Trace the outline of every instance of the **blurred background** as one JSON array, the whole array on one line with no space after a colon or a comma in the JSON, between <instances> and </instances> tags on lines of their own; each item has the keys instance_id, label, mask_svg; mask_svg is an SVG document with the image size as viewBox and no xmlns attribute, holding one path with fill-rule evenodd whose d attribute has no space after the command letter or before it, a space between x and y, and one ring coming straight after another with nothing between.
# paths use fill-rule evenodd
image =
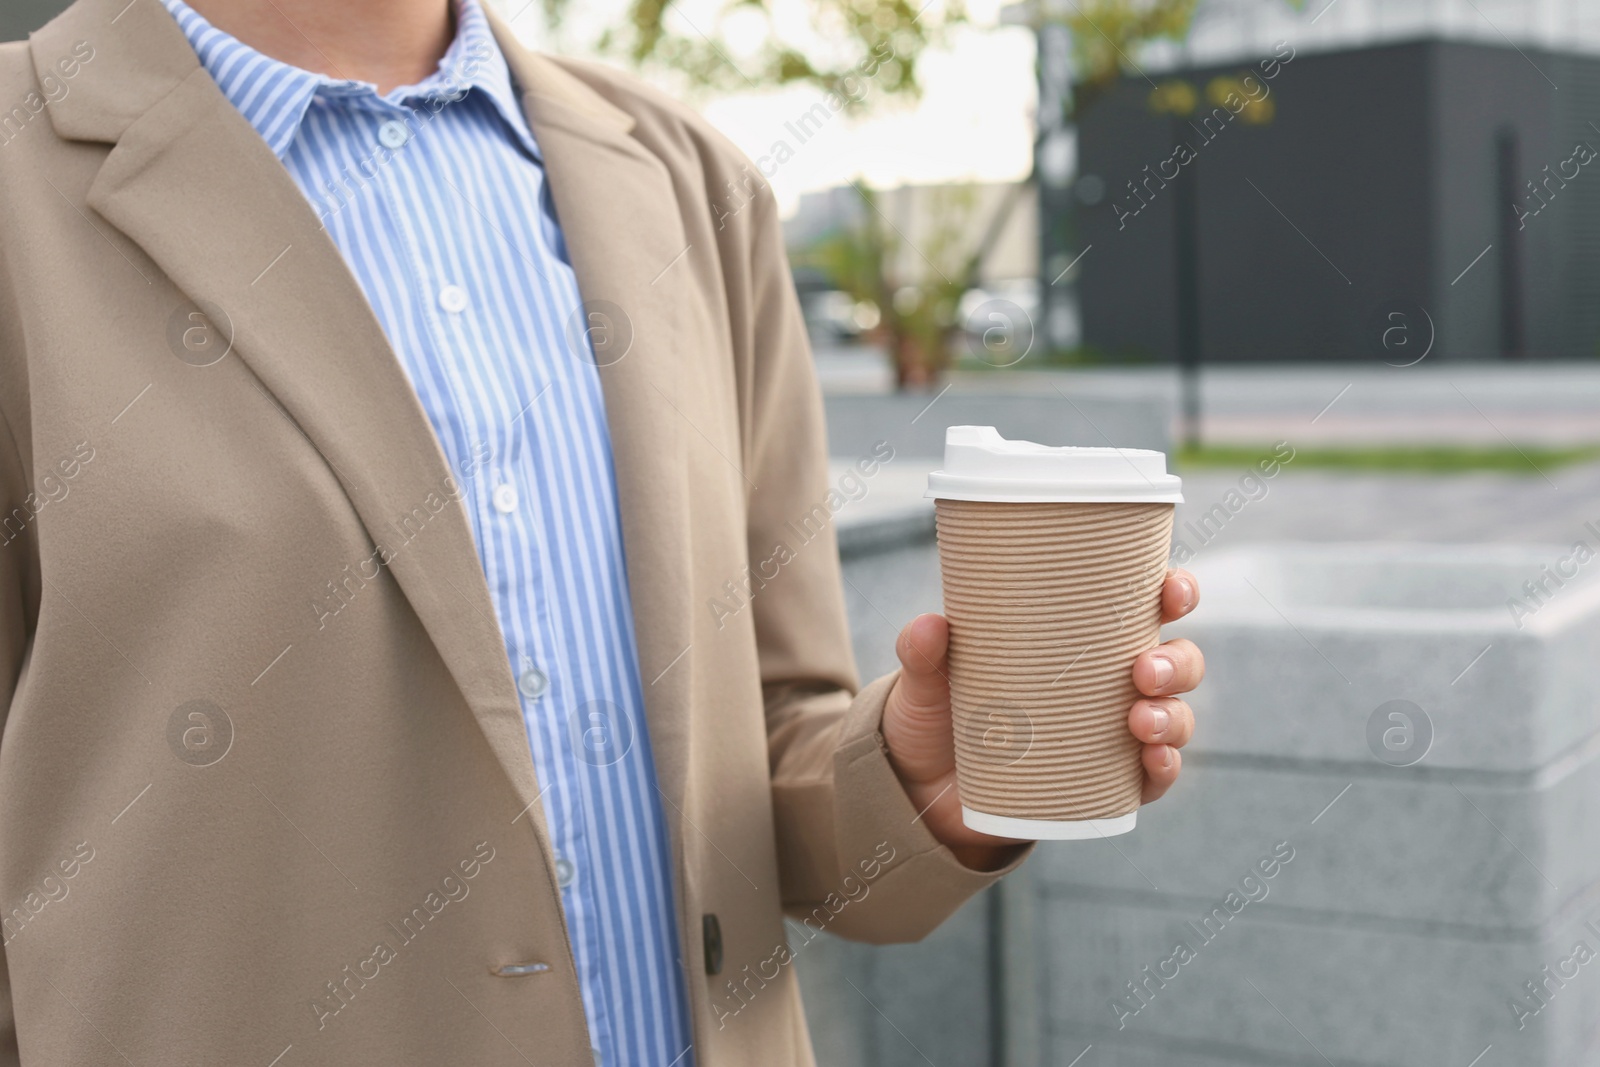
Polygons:
<instances>
[{"instance_id":1,"label":"blurred background","mask_svg":"<svg viewBox=\"0 0 1600 1067\"><path fill-rule=\"evenodd\" d=\"M1184 478L1173 558L1203 576L1204 605L1180 630L1205 646L1210 676L1193 701L1201 722L1180 786L1121 839L1052 845L922 944L871 949L790 930L821 1064L1015 1067L1485 1067L1600 1064L1600 893L1600 719L1591 671L1600 645L1600 307L1600 4L1589 0L662 0L495 0L529 43L629 66L698 107L752 158L751 179L716 194L718 212L779 211L826 398L836 479L887 441L894 457L852 486L835 516L862 674L891 670L895 629L941 601L926 474L938 464L946 425L976 422L1043 443L1161 448ZM5 0L0 38L24 36L63 4Z\"/></svg>"}]
</instances>

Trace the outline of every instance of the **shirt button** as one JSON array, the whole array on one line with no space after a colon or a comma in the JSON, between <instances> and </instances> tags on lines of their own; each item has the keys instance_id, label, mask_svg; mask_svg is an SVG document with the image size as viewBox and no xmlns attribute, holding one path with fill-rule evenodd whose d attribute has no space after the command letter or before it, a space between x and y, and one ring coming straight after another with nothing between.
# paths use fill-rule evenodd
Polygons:
<instances>
[{"instance_id":1,"label":"shirt button","mask_svg":"<svg viewBox=\"0 0 1600 1067\"><path fill-rule=\"evenodd\" d=\"M457 314L464 310L468 304L468 297L466 291L461 286L449 285L441 289L438 299L441 307L448 313Z\"/></svg>"},{"instance_id":2,"label":"shirt button","mask_svg":"<svg viewBox=\"0 0 1600 1067\"><path fill-rule=\"evenodd\" d=\"M411 133L405 123L398 120L390 120L382 124L379 128L378 135L380 143L384 146L391 149L397 149L403 146L410 139Z\"/></svg>"},{"instance_id":3,"label":"shirt button","mask_svg":"<svg viewBox=\"0 0 1600 1067\"><path fill-rule=\"evenodd\" d=\"M558 887L565 888L570 886L576 877L576 868L574 863L564 856L558 856L555 865Z\"/></svg>"},{"instance_id":4,"label":"shirt button","mask_svg":"<svg viewBox=\"0 0 1600 1067\"><path fill-rule=\"evenodd\" d=\"M536 699L542 696L549 689L549 679L544 672L535 667L529 667L520 676L517 683L519 691L526 697L530 699Z\"/></svg>"},{"instance_id":5,"label":"shirt button","mask_svg":"<svg viewBox=\"0 0 1600 1067\"><path fill-rule=\"evenodd\" d=\"M500 512L508 515L517 509L519 498L517 491L514 485L507 483L502 483L493 490L492 497L493 506Z\"/></svg>"}]
</instances>

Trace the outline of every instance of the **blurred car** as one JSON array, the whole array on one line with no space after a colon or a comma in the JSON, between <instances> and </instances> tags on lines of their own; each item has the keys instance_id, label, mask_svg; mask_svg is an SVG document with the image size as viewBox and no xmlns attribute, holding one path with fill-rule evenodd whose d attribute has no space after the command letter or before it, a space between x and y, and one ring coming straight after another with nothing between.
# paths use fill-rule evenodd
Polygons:
<instances>
[{"instance_id":1,"label":"blurred car","mask_svg":"<svg viewBox=\"0 0 1600 1067\"><path fill-rule=\"evenodd\" d=\"M881 317L876 306L866 301L856 301L848 294L836 288L801 293L801 303L808 331L813 338L839 342L859 341L864 333L877 325Z\"/></svg>"},{"instance_id":2,"label":"blurred car","mask_svg":"<svg viewBox=\"0 0 1600 1067\"><path fill-rule=\"evenodd\" d=\"M964 293L958 306L958 320L968 333L980 333L989 324L976 322L975 317L985 305L997 301L1005 301L1015 306L1024 318L1037 328L1040 305L1038 280L1033 278L999 280L984 286L970 289Z\"/></svg>"}]
</instances>

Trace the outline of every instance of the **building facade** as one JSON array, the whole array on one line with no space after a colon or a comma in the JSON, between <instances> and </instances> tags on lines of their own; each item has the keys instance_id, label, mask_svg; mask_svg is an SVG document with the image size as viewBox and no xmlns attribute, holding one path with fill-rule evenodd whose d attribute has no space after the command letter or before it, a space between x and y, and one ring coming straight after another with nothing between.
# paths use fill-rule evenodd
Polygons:
<instances>
[{"instance_id":1,"label":"building facade","mask_svg":"<svg viewBox=\"0 0 1600 1067\"><path fill-rule=\"evenodd\" d=\"M1421 359L1596 358L1600 347L1600 56L1512 44L1431 38L1312 52L1282 38L1249 58L1128 75L1096 99L1079 101L1075 211L1085 252L1079 284L1086 343L1109 353L1152 359L1176 359L1187 328L1203 360L1377 359L1398 365Z\"/></svg>"}]
</instances>

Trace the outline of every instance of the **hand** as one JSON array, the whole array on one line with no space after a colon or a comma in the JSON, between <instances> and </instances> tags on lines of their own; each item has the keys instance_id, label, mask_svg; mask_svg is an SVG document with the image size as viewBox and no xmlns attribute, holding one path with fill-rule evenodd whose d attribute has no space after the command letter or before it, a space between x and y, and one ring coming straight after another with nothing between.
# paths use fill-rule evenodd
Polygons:
<instances>
[{"instance_id":1,"label":"hand","mask_svg":"<svg viewBox=\"0 0 1600 1067\"><path fill-rule=\"evenodd\" d=\"M1017 842L972 830L963 824L955 782L955 751L947 670L948 622L939 614L924 614L912 620L899 635L896 648L903 669L886 702L882 727L890 761L913 804L932 833L969 867L988 871L1008 863ZM1166 642L1140 655L1133 665L1133 681L1144 698L1136 701L1128 714L1129 729L1144 745L1142 756L1145 772L1142 800L1145 804L1162 796L1177 779L1181 766L1180 748L1191 738L1194 723L1191 708L1177 695L1195 689L1205 673L1202 654L1191 641L1180 639ZM1198 581L1185 570L1172 570L1167 576L1161 592L1162 623L1179 619L1192 611L1199 601Z\"/></svg>"}]
</instances>

